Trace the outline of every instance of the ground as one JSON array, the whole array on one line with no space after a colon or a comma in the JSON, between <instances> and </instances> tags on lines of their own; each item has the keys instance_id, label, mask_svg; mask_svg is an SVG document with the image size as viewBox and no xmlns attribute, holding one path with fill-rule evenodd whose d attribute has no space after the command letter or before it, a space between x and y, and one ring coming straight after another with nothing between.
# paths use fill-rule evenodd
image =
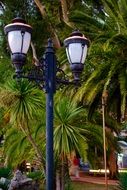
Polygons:
<instances>
[{"instance_id":1,"label":"ground","mask_svg":"<svg viewBox=\"0 0 127 190\"><path fill-rule=\"evenodd\" d=\"M83 190L104 190L105 186L104 185L94 184L87 183L81 182L73 182L72 186L73 188L73 190L80 190L78 189ZM108 190L118 190L117 187L118 186L114 186L110 185L109 187L108 185Z\"/></svg>"}]
</instances>

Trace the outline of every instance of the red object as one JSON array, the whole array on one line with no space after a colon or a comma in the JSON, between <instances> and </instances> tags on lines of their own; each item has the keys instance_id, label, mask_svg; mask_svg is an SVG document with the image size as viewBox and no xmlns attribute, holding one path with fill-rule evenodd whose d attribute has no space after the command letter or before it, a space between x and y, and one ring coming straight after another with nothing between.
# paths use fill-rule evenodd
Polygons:
<instances>
[{"instance_id":1,"label":"red object","mask_svg":"<svg viewBox=\"0 0 127 190\"><path fill-rule=\"evenodd\" d=\"M79 159L75 157L73 160L73 164L76 166L80 165L79 164Z\"/></svg>"}]
</instances>

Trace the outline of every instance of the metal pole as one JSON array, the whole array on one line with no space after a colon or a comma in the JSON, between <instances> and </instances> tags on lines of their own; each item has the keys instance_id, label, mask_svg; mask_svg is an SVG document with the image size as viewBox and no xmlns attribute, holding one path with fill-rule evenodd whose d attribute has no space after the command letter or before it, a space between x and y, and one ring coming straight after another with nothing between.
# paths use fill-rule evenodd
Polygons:
<instances>
[{"instance_id":1,"label":"metal pole","mask_svg":"<svg viewBox=\"0 0 127 190\"><path fill-rule=\"evenodd\" d=\"M55 55L53 49L52 42L50 39L48 42L48 46L46 50L45 57L45 81L46 99L46 190L53 190L53 184L54 174L53 169L54 165L53 152L53 120L54 118L53 113L53 109L54 105L53 102L53 98L55 91L55 85L56 69L56 64Z\"/></svg>"},{"instance_id":2,"label":"metal pole","mask_svg":"<svg viewBox=\"0 0 127 190\"><path fill-rule=\"evenodd\" d=\"M51 93L47 93L46 98L46 189L49 190L53 189L53 94Z\"/></svg>"},{"instance_id":3,"label":"metal pole","mask_svg":"<svg viewBox=\"0 0 127 190\"><path fill-rule=\"evenodd\" d=\"M105 176L105 189L108 190L108 186L107 173L107 167L106 152L106 145L105 130L105 99L106 98L102 97L102 109L103 123L103 141L104 155L104 162Z\"/></svg>"}]
</instances>

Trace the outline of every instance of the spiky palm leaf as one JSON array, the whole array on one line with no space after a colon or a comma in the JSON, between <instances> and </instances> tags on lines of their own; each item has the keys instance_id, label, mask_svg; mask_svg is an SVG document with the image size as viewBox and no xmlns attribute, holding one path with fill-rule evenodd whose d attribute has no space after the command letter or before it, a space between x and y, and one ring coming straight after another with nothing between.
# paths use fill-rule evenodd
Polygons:
<instances>
[{"instance_id":1,"label":"spiky palm leaf","mask_svg":"<svg viewBox=\"0 0 127 190\"><path fill-rule=\"evenodd\" d=\"M26 138L27 137L23 135L21 131L18 131L14 128L10 128L10 129L6 131L4 143L4 153L5 153L8 160L7 161L8 165L12 166L10 167L14 167L16 166L24 160L28 160L34 156L33 153L31 156L31 151L27 151L30 150L31 150L31 146L28 142Z\"/></svg>"},{"instance_id":2,"label":"spiky palm leaf","mask_svg":"<svg viewBox=\"0 0 127 190\"><path fill-rule=\"evenodd\" d=\"M72 151L76 150L79 152L81 151L79 151L83 144L84 149L83 147L82 151L86 152L87 146L86 140L82 133L86 129L82 129L79 125L80 121L78 120L77 120L82 111L83 111L81 107L77 108L76 104L72 103L65 98L61 101L59 101L55 107L55 119L54 138L54 147L57 154L59 155L64 154L62 155L67 155L71 153Z\"/></svg>"},{"instance_id":3,"label":"spiky palm leaf","mask_svg":"<svg viewBox=\"0 0 127 190\"><path fill-rule=\"evenodd\" d=\"M115 102L119 103L114 96L120 90L119 98L119 102L122 104L118 106L114 106L114 112L121 112L124 117L126 114L126 108L125 110L127 104L126 99L126 88L124 84L126 83L126 64L127 60L126 55L127 31L127 25L126 20L127 14L125 10L127 9L127 4L125 0L118 1L110 0L105 0L107 1L102 1L104 6L105 18L103 23L103 27L99 27L98 22L100 22L99 18L102 19L98 13L93 17L92 9L87 11L88 8L86 8L86 12L80 11L75 11L75 14L72 14L72 19L75 23L77 18L82 22L79 25L82 30L88 29L86 24L90 24L89 30L94 31L95 35L91 37L92 41L89 53L88 61L85 63L89 65L92 61L92 72L90 72L90 77L84 83L75 96L77 100L83 101L87 104L90 104L94 108L89 110L94 111L95 105L101 103L100 99L103 91L108 89L109 93L109 97L108 100L113 101L111 106L109 102L109 110L111 111ZM92 23L88 21L94 20L96 28L94 28ZM88 16L90 17L88 20L87 12L88 14L91 10L91 15ZM85 25L82 23L85 21ZM118 100L118 94L117 97Z\"/></svg>"},{"instance_id":4,"label":"spiky palm leaf","mask_svg":"<svg viewBox=\"0 0 127 190\"><path fill-rule=\"evenodd\" d=\"M23 138L21 142L23 142L23 140L26 136L27 141L29 141L33 148L32 151L34 150L36 155L40 158L40 163L41 161L44 167L45 162L41 151L43 147L42 143L38 143L35 138L35 137L39 139L43 136L43 139L45 139L44 133L42 133L42 135L39 135L35 134L39 124L43 125L40 119L40 116L43 111L44 106L43 95L41 91L32 84L26 80L21 80L19 81L12 81L6 85L1 87L0 92L1 96L0 105L2 107L4 107L6 115L10 118L10 122L13 126L18 127L17 129L17 133L22 131L22 138ZM7 152L7 154L11 154L12 150L16 151L18 150L17 147L18 139L12 143L12 148L11 146ZM45 117L44 113L43 116ZM12 157L9 158L12 159Z\"/></svg>"},{"instance_id":5,"label":"spiky palm leaf","mask_svg":"<svg viewBox=\"0 0 127 190\"><path fill-rule=\"evenodd\" d=\"M14 81L9 82L5 87L1 87L0 91L1 95L1 99L0 102L1 106L7 107L7 112L11 113L10 114L11 121L14 123L15 122L23 122L27 120L32 120L36 113L36 115L41 113L40 112L43 108L43 96L41 92L34 86L26 80L22 80L18 82ZM36 112L35 111L36 109Z\"/></svg>"}]
</instances>

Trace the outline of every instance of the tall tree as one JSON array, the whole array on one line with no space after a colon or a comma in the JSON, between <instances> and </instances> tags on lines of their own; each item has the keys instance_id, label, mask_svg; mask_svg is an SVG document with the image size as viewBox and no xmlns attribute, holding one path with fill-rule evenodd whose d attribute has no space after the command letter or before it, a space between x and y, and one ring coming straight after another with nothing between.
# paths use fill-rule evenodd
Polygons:
<instances>
[{"instance_id":1,"label":"tall tree","mask_svg":"<svg viewBox=\"0 0 127 190\"><path fill-rule=\"evenodd\" d=\"M89 117L96 110L100 110L101 102L102 95L104 91L108 91L107 108L107 117L110 116L115 120L119 122L124 119L125 121L126 109L127 104L126 99L127 96L126 89L126 44L127 40L126 35L127 28L126 17L126 12L127 4L124 0L118 1L108 0L106 1L102 1L104 6L103 15L104 16L100 15L88 7L87 8L89 15L81 11L76 11L74 16L72 16L72 20L76 22L83 30L86 30L86 33L90 35L92 41L89 53L88 61L89 62L85 64L90 64L91 69L89 70L90 76L81 87L76 95L76 99L81 101L85 104L89 104L90 107L89 112ZM112 179L115 175L114 171L111 175ZM84 26L84 20L86 21Z\"/></svg>"}]
</instances>

